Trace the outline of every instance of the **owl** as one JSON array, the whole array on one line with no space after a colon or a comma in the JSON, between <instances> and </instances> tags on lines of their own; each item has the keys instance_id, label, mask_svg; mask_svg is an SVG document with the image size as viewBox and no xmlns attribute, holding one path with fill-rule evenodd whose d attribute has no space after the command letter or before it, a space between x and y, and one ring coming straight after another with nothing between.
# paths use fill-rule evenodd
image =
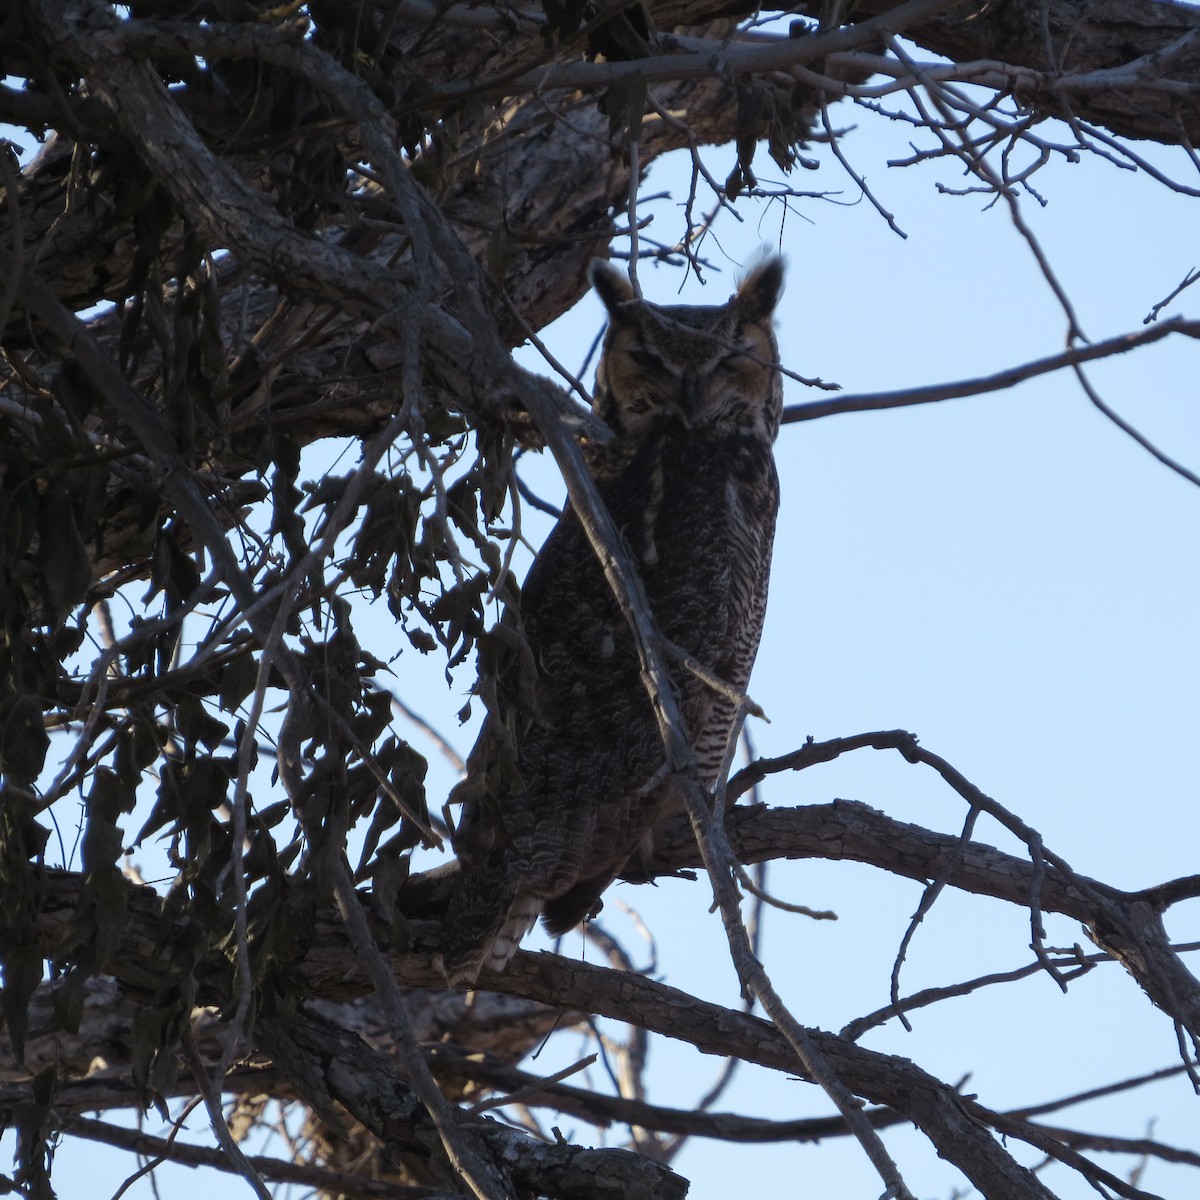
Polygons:
<instances>
[{"instance_id":1,"label":"owl","mask_svg":"<svg viewBox=\"0 0 1200 1200\"><path fill-rule=\"evenodd\" d=\"M461 869L443 924L443 967L450 983L473 983L482 967L502 969L539 915L550 935L561 935L599 910L601 894L618 875L638 876L651 851L654 825L668 815L672 792L663 782L665 750L641 675L633 638L578 518L567 509L535 558L520 595L519 618L530 651L522 677L501 678L487 719L451 802L463 805L454 841ZM779 493L772 448L781 421L782 391L772 316L782 285L782 262L770 257L751 271L728 302L719 306L656 306L636 298L628 278L604 261L594 262L590 277L610 319L596 376L595 410L615 435L612 442L589 453L588 468L641 578L659 633L740 693L746 689L763 622ZM714 786L731 731L736 705L673 656L672 683L705 786Z\"/></svg>"}]
</instances>

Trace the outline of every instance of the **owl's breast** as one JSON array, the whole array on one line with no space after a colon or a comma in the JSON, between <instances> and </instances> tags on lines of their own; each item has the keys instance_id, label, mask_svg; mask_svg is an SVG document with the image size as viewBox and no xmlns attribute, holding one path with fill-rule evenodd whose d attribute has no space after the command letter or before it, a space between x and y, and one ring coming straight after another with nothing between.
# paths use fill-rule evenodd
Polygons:
<instances>
[{"instance_id":1,"label":"owl's breast","mask_svg":"<svg viewBox=\"0 0 1200 1200\"><path fill-rule=\"evenodd\" d=\"M772 538L779 496L778 479L770 446L751 436L735 435L718 436L697 435L675 441L666 446L660 462L662 500L657 509L660 535L682 546L708 547L709 554L734 554L747 539Z\"/></svg>"}]
</instances>

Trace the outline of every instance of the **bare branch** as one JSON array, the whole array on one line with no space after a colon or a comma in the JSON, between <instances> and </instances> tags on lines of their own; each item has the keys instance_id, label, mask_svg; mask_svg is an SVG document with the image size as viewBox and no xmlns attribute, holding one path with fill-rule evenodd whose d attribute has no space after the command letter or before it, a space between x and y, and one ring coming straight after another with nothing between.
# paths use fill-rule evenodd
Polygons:
<instances>
[{"instance_id":1,"label":"bare branch","mask_svg":"<svg viewBox=\"0 0 1200 1200\"><path fill-rule=\"evenodd\" d=\"M1151 329L1117 336L1094 343L1073 347L1063 352L975 379L873 394L849 395L786 407L783 418L784 424L821 418L847 412L868 412L985 394L1006 389L1026 380L1048 373L1124 353L1177 333L1190 338L1200 337L1200 322L1173 318Z\"/></svg>"},{"instance_id":2,"label":"bare branch","mask_svg":"<svg viewBox=\"0 0 1200 1200\"><path fill-rule=\"evenodd\" d=\"M182 1034L182 1043L203 1098L213 1132L231 1169L242 1176L249 1184L260 1200L271 1200L262 1178L246 1157L234 1139L221 1109L220 1094L209 1078L193 1033L189 1027Z\"/></svg>"}]
</instances>

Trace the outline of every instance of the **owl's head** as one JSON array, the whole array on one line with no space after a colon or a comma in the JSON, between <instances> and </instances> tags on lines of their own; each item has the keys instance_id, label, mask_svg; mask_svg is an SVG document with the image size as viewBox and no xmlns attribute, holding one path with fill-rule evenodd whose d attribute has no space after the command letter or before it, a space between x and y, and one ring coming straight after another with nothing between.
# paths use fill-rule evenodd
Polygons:
<instances>
[{"instance_id":1,"label":"owl's head","mask_svg":"<svg viewBox=\"0 0 1200 1200\"><path fill-rule=\"evenodd\" d=\"M627 277L603 259L592 263L591 280L610 317L595 385L595 411L619 437L639 437L667 419L690 429L709 429L757 436L771 443L778 432L783 407L778 348L772 328L772 315L784 282L782 259L772 256L755 265L726 304L715 306L659 306L637 299Z\"/></svg>"}]
</instances>

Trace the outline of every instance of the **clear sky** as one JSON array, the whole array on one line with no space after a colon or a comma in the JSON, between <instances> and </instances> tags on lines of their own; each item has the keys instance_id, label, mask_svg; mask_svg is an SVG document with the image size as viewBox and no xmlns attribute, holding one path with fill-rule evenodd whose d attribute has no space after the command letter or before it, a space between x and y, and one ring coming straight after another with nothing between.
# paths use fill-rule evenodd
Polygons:
<instances>
[{"instance_id":1,"label":"clear sky","mask_svg":"<svg viewBox=\"0 0 1200 1200\"><path fill-rule=\"evenodd\" d=\"M1079 871L1130 889L1196 872L1199 685L1196 537L1200 490L1162 467L1097 412L1066 372L993 395L880 413L846 415L784 427L777 447L783 494L767 625L751 692L772 719L751 731L761 754L783 754L805 740L904 727L1030 824ZM794 186L840 192L840 202L796 200L782 231L788 286L777 319L785 366L859 393L972 377L1063 349L1065 317L1001 204L938 194L935 183L963 183L952 163L889 170L886 159L906 157L909 129L843 106L835 118L859 125L843 146L909 238L891 232L824 147L811 150L821 169L793 177ZM868 1036L866 1045L905 1056L999 1108L1041 1102L1177 1061L1173 1028L1115 965L1079 980L1065 997L1045 975L916 1014L911 1035L892 1027ZM1144 317L1200 260L1194 199L1173 194L1146 177L1089 158L1076 167L1054 161L1034 179L1046 207L1026 196L1022 206L1093 340L1140 329ZM831 1029L886 1003L894 952L920 895L919 886L848 864L800 863L773 867L769 887L783 898L840 913L836 924L769 912L763 959L799 1020ZM742 1194L875 1199L882 1186L855 1145L744 1147L694 1141L676 1163L699 1200ZM604 920L635 947L617 902L633 905L658 936L659 974L669 983L736 1007L738 993L706 883L669 882L657 888L618 887L610 892ZM1195 345L1178 339L1089 370L1107 401L1175 458L1200 469ZM1028 962L1028 915L997 903L945 893L917 936L902 979L902 993ZM769 782L763 798L778 806L857 798L900 819L957 834L966 813L933 774L891 755L865 751L837 764ZM1147 1135L1196 1151L1200 1100L1181 1079L1050 1117L1050 1121L1132 1137ZM743 205L744 225L725 218L706 250L724 273L682 292L685 302L720 303L758 246L779 244L782 205ZM831 1104L811 1086L746 1068L717 1107L779 1118L830 1113ZM395 664L394 690L468 750L473 731L454 726L471 673L447 696L438 665L407 651ZM720 1063L658 1040L651 1051L650 1101L684 1108L705 1091ZM109 1196L132 1165L92 1147L66 1148L55 1176L62 1197ZM919 1197L948 1199L965 1182L910 1131L892 1131L885 1139ZM576 369L601 322L591 297L546 334L557 356ZM679 160L654 168L647 190L671 192L649 232L666 242L679 234L688 172ZM1196 1175L1151 1163L1139 1186L1172 1200L1195 1194ZM358 618L360 639L382 658L399 648L384 603ZM160 1185L182 1200L215 1186L215 1175L163 1170ZM678 274L642 267L646 297L672 302ZM437 807L453 777L415 733L412 737L432 759L430 807ZM1169 928L1182 941L1200 936L1195 902L1174 912ZM1096 1194L1056 1167L1045 1181L1064 1200ZM1195 187L1200 181L1184 156L1138 147ZM1070 922L1048 919L1050 944L1091 946ZM537 1064L549 1071L581 1049L570 1033ZM975 836L1018 853L1016 843L985 818ZM552 464L531 462L526 476L555 497ZM1195 313L1197 295L1186 291L1165 313ZM788 381L788 404L822 396ZM725 151L711 154L715 176L728 171ZM208 1143L199 1114L188 1123ZM149 1197L144 1180L125 1195Z\"/></svg>"}]
</instances>

